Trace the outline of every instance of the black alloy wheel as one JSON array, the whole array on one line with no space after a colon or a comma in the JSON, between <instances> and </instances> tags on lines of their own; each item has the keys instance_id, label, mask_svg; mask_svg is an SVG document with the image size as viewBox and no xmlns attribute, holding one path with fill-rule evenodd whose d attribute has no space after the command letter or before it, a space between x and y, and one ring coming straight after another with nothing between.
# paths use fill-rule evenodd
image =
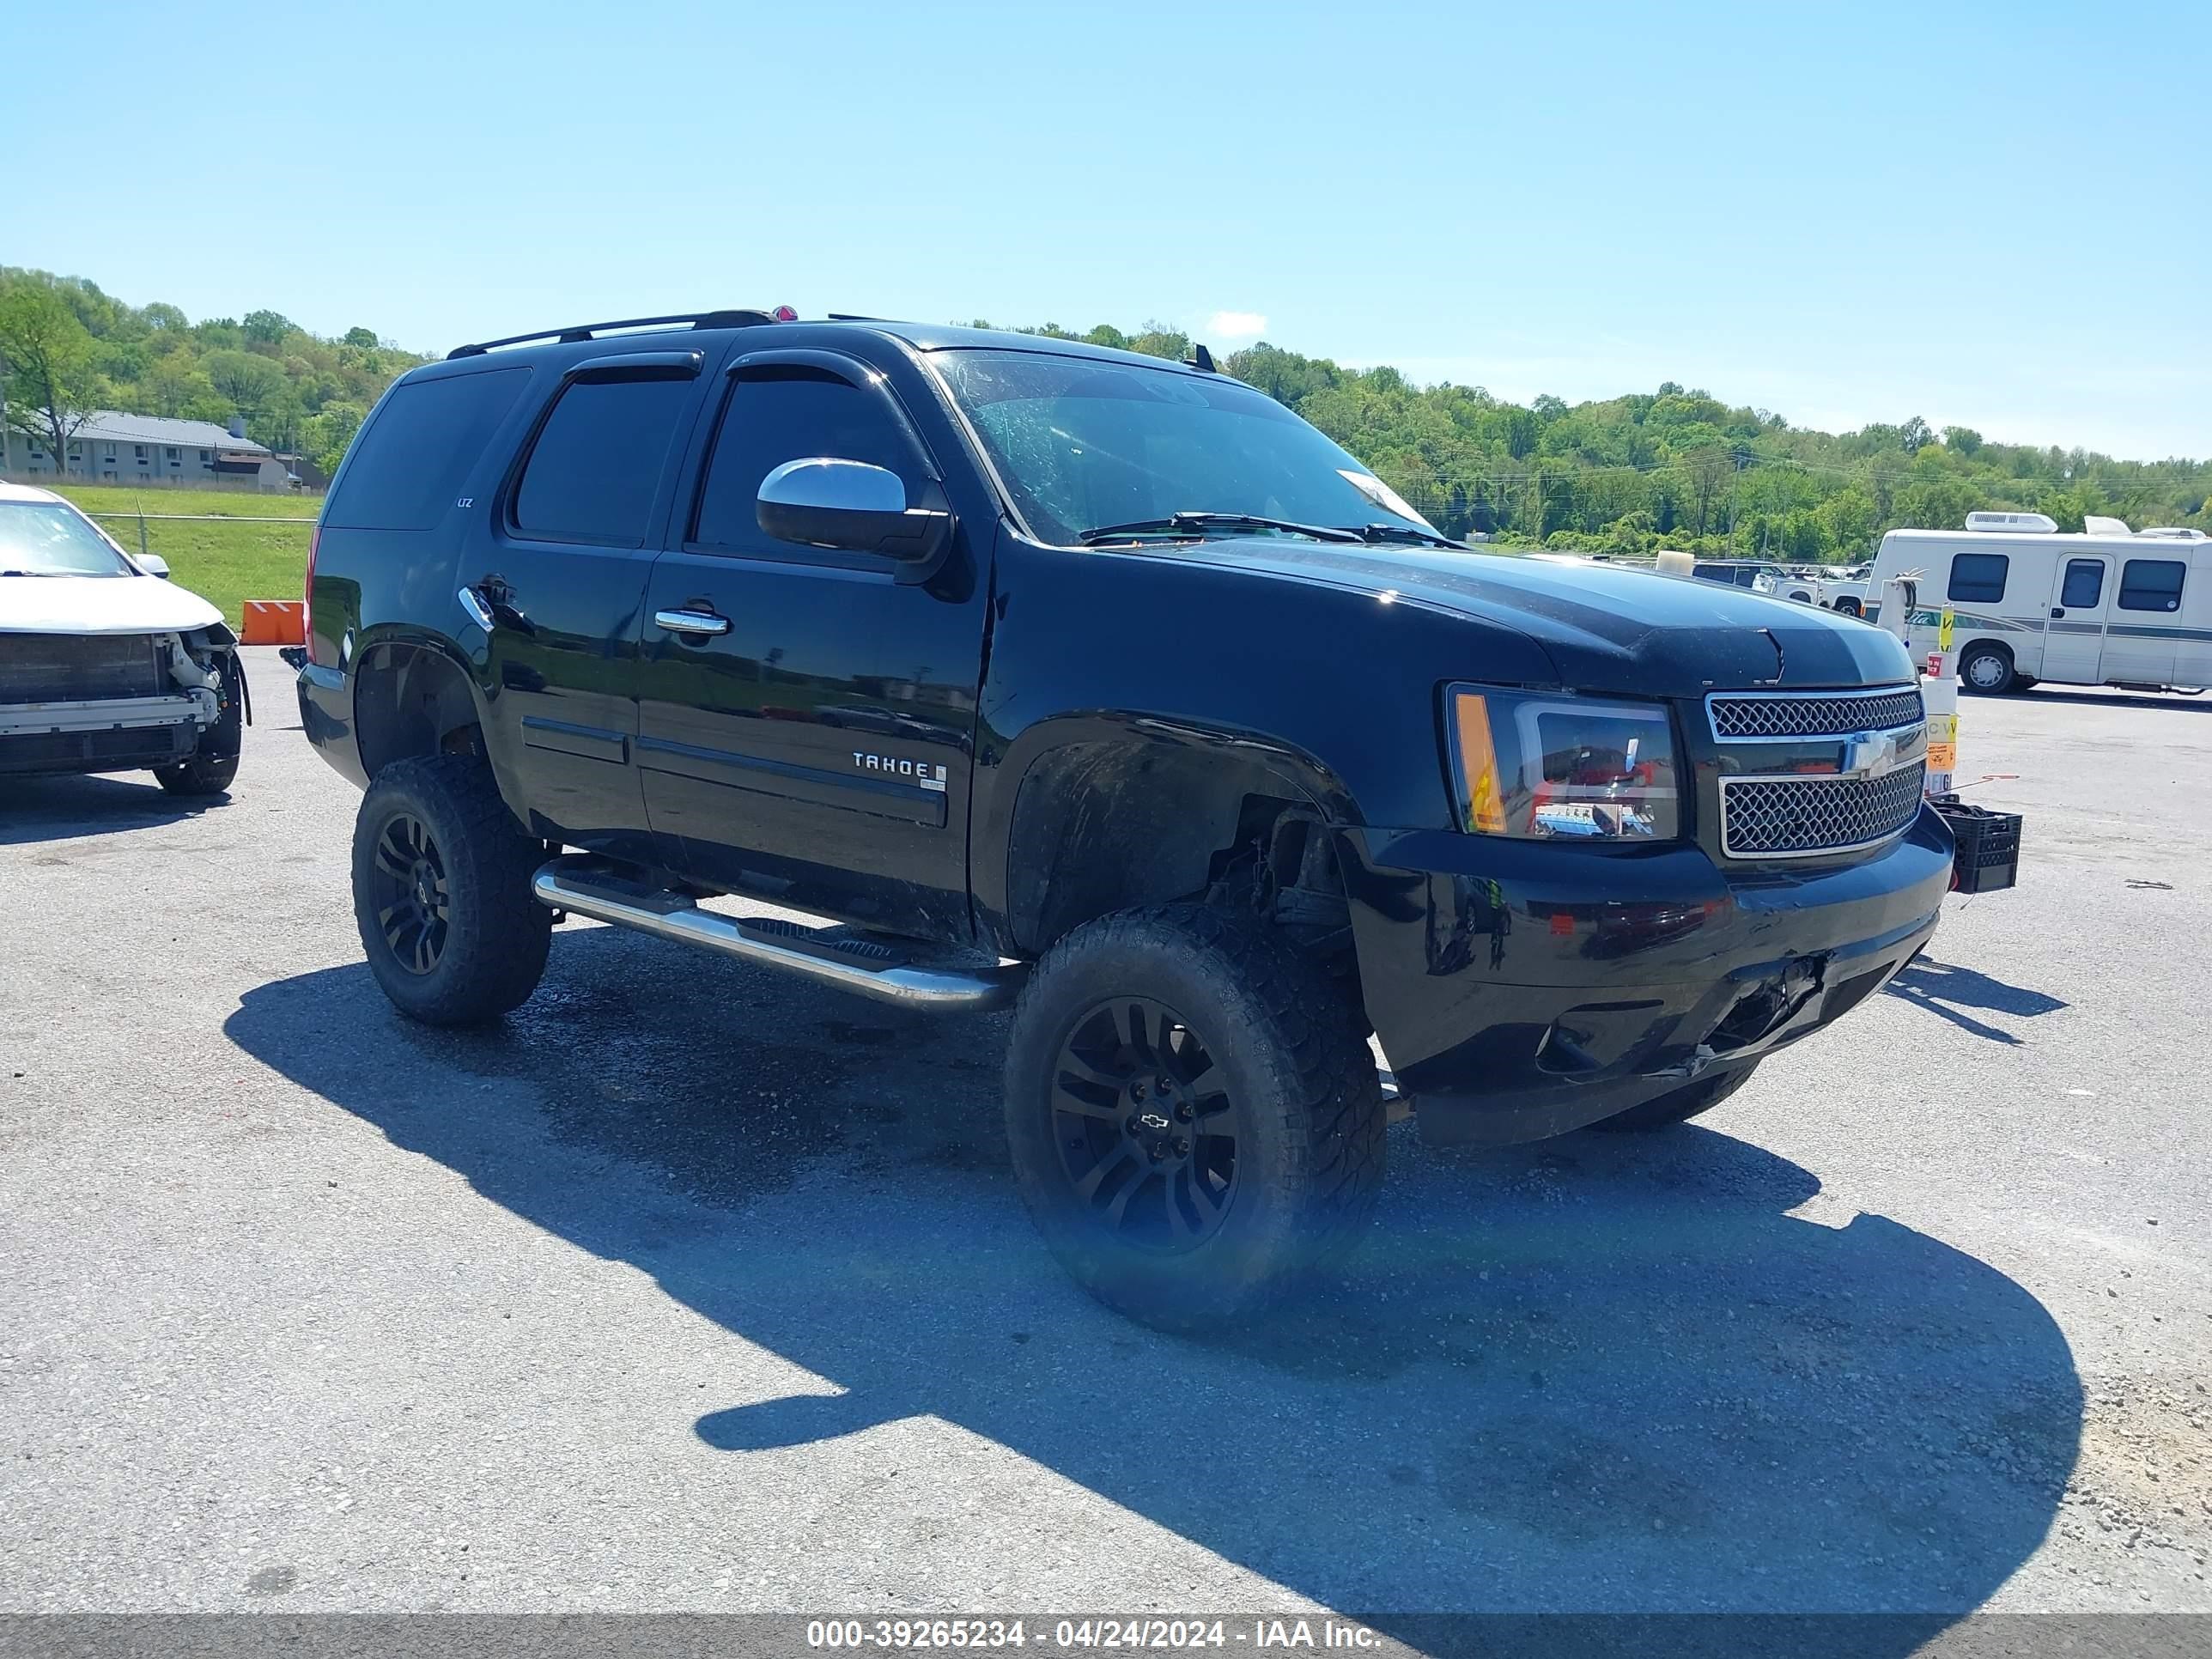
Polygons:
<instances>
[{"instance_id":1,"label":"black alloy wheel","mask_svg":"<svg viewBox=\"0 0 2212 1659\"><path fill-rule=\"evenodd\" d=\"M1090 1218L1124 1243L1170 1254L1194 1249L1220 1230L1237 1196L1239 1116L1224 1077L1201 1037L1169 1006L1150 998L1130 995L1096 1005L1079 1016L1060 1047L1050 1104L1060 1166L1074 1200Z\"/></svg>"},{"instance_id":2,"label":"black alloy wheel","mask_svg":"<svg viewBox=\"0 0 2212 1659\"><path fill-rule=\"evenodd\" d=\"M411 974L426 976L434 971L444 951L451 927L451 896L445 860L434 838L421 819L404 811L387 818L375 842L372 881L376 921L394 962Z\"/></svg>"}]
</instances>

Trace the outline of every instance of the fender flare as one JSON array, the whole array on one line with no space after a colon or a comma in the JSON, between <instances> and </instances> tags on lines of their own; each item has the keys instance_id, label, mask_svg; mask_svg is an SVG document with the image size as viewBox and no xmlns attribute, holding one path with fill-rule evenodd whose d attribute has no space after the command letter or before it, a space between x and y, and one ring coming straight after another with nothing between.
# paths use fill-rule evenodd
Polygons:
<instances>
[{"instance_id":1,"label":"fender flare","mask_svg":"<svg viewBox=\"0 0 2212 1659\"><path fill-rule=\"evenodd\" d=\"M1181 762L1200 757L1263 787L1249 793L1276 794L1309 807L1331 827L1364 825L1364 818L1338 774L1309 750L1278 736L1175 716L1110 710L1095 710L1054 716L1025 727L980 770L971 831L970 884L981 923L1006 944L1016 943L1017 884L1013 869L1024 787L1042 763L1079 747L1107 746L1139 750L1154 749Z\"/></svg>"}]
</instances>

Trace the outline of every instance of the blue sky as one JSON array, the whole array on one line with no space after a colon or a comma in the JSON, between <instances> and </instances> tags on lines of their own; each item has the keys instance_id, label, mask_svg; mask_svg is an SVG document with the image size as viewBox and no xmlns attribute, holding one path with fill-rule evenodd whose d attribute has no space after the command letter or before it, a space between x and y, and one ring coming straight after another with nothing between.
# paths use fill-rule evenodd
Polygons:
<instances>
[{"instance_id":1,"label":"blue sky","mask_svg":"<svg viewBox=\"0 0 2212 1659\"><path fill-rule=\"evenodd\" d=\"M1677 380L1831 429L1919 415L2008 440L2085 445L2135 457L2212 453L2211 6L1810 6L1154 5L569 6L452 3L283 9L204 28L173 8L118 3L9 88L0 137L19 163L0 210L0 260L86 276L131 302L167 300L196 318L270 307L324 334L361 324L418 349L540 325L732 303L1008 323L1168 320L1231 349L1252 337L1349 362L1575 401ZM0 0L0 36L21 43L62 14Z\"/></svg>"}]
</instances>

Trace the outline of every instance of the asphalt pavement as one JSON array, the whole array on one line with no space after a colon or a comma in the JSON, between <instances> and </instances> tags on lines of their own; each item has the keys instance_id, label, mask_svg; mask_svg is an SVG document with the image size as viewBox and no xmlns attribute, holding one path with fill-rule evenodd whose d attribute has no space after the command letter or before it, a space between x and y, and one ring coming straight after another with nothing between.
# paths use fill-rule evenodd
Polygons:
<instances>
[{"instance_id":1,"label":"asphalt pavement","mask_svg":"<svg viewBox=\"0 0 2212 1659\"><path fill-rule=\"evenodd\" d=\"M355 793L306 747L282 664L252 652L257 724L234 791L215 805L172 800L144 777L0 781L0 1610L902 1610L1610 1609L2212 1611L2212 1140L2203 1079L2212 985L2212 701L2047 690L1965 705L1960 769L1973 799L2028 814L2021 886L1948 903L1929 957L1845 1020L1778 1059L1698 1125L1650 1139L1583 1134L1510 1152L1437 1153L1399 1125L1381 1219L1353 1268L1310 1305L1224 1341L1170 1339L1116 1318L1074 1290L1033 1240L999 1144L1003 1018L911 1016L587 923L561 927L541 993L497 1030L436 1034L396 1018L362 965L346 890Z\"/></svg>"}]
</instances>

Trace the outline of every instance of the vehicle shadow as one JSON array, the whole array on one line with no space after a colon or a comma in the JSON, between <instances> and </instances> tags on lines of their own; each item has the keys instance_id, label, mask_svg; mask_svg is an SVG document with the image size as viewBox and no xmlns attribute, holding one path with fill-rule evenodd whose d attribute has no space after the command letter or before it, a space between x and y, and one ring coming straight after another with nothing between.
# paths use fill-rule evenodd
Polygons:
<instances>
[{"instance_id":1,"label":"vehicle shadow","mask_svg":"<svg viewBox=\"0 0 2212 1659\"><path fill-rule=\"evenodd\" d=\"M1973 1008L2033 1018L2068 1007L2063 1000L2027 988L2012 986L1972 969L1935 961L1923 955L1909 963L1884 988L1886 994L1924 1008L1974 1036L2005 1045L2018 1046L2021 1040L2014 1035L1971 1017L1961 1010Z\"/></svg>"},{"instance_id":2,"label":"vehicle shadow","mask_svg":"<svg viewBox=\"0 0 2212 1659\"><path fill-rule=\"evenodd\" d=\"M169 795L146 773L115 775L34 774L0 776L0 846L21 845L46 841L120 832L179 821L228 804L227 795L194 799Z\"/></svg>"},{"instance_id":3,"label":"vehicle shadow","mask_svg":"<svg viewBox=\"0 0 2212 1659\"><path fill-rule=\"evenodd\" d=\"M1743 1141L1695 1127L1650 1138L1586 1135L1477 1158L1430 1153L1401 1127L1381 1219L1355 1265L1299 1308L1208 1341L1167 1338L1109 1315L1070 1285L1034 1240L1002 1160L998 1085L1003 1019L933 1022L599 928L562 932L539 996L499 1030L432 1032L397 1019L360 965L324 970L250 992L224 1028L239 1048L555 1236L648 1273L669 1297L826 1379L822 1393L714 1401L690 1427L738 1458L925 1414L965 1427L1292 1591L1422 1639L1422 1612L1887 1612L1851 1650L1904 1653L1988 1598L2044 1538L2075 1459L2082 1395L2068 1346L2045 1309L2021 1286L1973 1257L1877 1215L1835 1227L1790 1214L1820 1188L1810 1173ZM729 1532L769 1549L817 1547L752 1511ZM665 1397L646 1396L640 1433L666 1432Z\"/></svg>"},{"instance_id":4,"label":"vehicle shadow","mask_svg":"<svg viewBox=\"0 0 2212 1659\"><path fill-rule=\"evenodd\" d=\"M2172 710L2187 712L2212 713L2212 695L2196 696L2150 692L2132 693L2123 691L2039 686L2027 691L2008 694L2014 700L2027 702Z\"/></svg>"}]
</instances>

